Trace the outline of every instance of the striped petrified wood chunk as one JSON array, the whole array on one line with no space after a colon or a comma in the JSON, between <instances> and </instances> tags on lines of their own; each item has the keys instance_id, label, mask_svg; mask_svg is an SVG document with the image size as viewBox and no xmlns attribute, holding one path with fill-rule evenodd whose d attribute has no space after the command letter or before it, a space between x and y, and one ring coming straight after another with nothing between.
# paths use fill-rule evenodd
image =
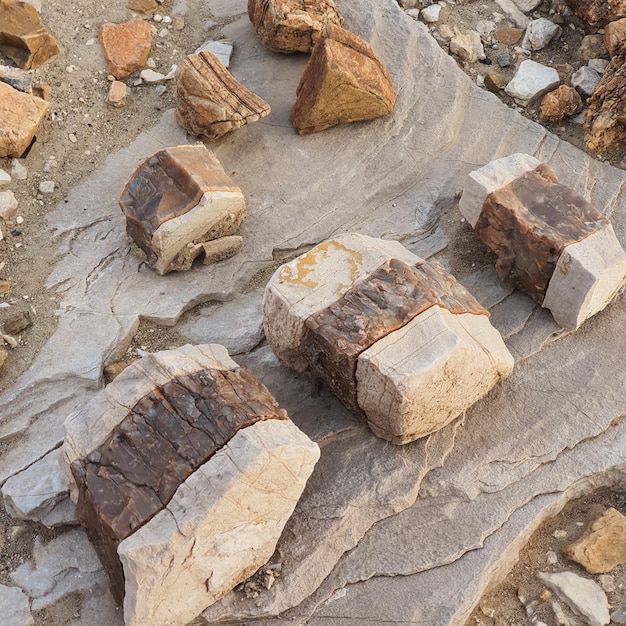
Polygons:
<instances>
[{"instance_id":1,"label":"striped petrified wood chunk","mask_svg":"<svg viewBox=\"0 0 626 626\"><path fill-rule=\"evenodd\" d=\"M492 162L470 174L459 204L461 211L480 237L497 256L496 269L499 276L530 295L551 311L557 323L566 328L577 329L582 322L607 306L626 280L626 255L616 237L609 220L583 197L572 189L559 183L553 169L528 155L516 154Z\"/></svg>"},{"instance_id":2,"label":"striped petrified wood chunk","mask_svg":"<svg viewBox=\"0 0 626 626\"><path fill-rule=\"evenodd\" d=\"M119 203L126 217L127 233L136 246L135 252L161 275L171 271L188 270L199 255L204 254L205 263L221 260L241 250L243 239L235 234L245 216L245 201L241 191L226 174L218 160L201 145L172 147L160 151L150 157L137 168L123 190ZM214 254L217 246L222 254Z\"/></svg>"},{"instance_id":3,"label":"striped petrified wood chunk","mask_svg":"<svg viewBox=\"0 0 626 626\"><path fill-rule=\"evenodd\" d=\"M263 307L266 336L276 355L283 363L300 371L309 368L325 381L345 405L365 418L375 434L394 443L405 443L438 430L485 394L497 381L510 373L513 361L496 330L490 324L487 312L456 280L437 265L423 261L396 242L380 240L351 233L323 243L277 270L266 288Z\"/></svg>"},{"instance_id":4,"label":"striped petrified wood chunk","mask_svg":"<svg viewBox=\"0 0 626 626\"><path fill-rule=\"evenodd\" d=\"M283 527L292 512L319 455L318 447L293 425L268 391L249 373L231 360L223 346L190 346L148 356L130 366L81 411L66 420L66 437L62 456L79 516L109 575L113 596L124 605L126 624L185 624L261 566L271 556Z\"/></svg>"}]
</instances>

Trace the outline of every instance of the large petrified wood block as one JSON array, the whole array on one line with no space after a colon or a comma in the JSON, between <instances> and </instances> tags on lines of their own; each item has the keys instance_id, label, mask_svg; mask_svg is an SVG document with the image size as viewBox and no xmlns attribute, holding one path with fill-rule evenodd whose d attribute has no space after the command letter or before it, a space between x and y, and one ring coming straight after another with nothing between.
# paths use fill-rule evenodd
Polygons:
<instances>
[{"instance_id":1,"label":"large petrified wood block","mask_svg":"<svg viewBox=\"0 0 626 626\"><path fill-rule=\"evenodd\" d=\"M497 256L496 269L499 277L526 292L551 311L558 324L575 330L586 319L606 307L626 280L626 255L616 237L609 220L574 190L559 183L553 169L528 155L516 154L492 162L470 174L459 204L461 211L480 237Z\"/></svg>"},{"instance_id":2,"label":"large petrified wood block","mask_svg":"<svg viewBox=\"0 0 626 626\"><path fill-rule=\"evenodd\" d=\"M318 132L339 124L374 119L391 113L395 103L395 95L388 71L369 45L355 35L330 23L324 29L314 48L297 89L297 98L291 112L291 121L298 134Z\"/></svg>"},{"instance_id":3,"label":"large petrified wood block","mask_svg":"<svg viewBox=\"0 0 626 626\"><path fill-rule=\"evenodd\" d=\"M186 346L177 350L150 355L128 367L86 407L66 420L66 437L61 457L77 507L79 521L85 526L110 577L113 595L124 607L126 625L185 624L264 564L273 552L278 539L319 456L319 448L294 426L269 393L249 372L237 366L222 346Z\"/></svg>"},{"instance_id":4,"label":"large petrified wood block","mask_svg":"<svg viewBox=\"0 0 626 626\"><path fill-rule=\"evenodd\" d=\"M324 26L330 23L339 26L344 22L337 10L333 0L248 0L248 12L249 18L255 29L263 46L272 51L284 53L301 52L309 52L317 41Z\"/></svg>"},{"instance_id":5,"label":"large petrified wood block","mask_svg":"<svg viewBox=\"0 0 626 626\"><path fill-rule=\"evenodd\" d=\"M42 24L37 10L28 3L14 0L0 0L0 49L4 55L12 59L21 68L26 70L37 69L49 59L59 53L58 45L52 36Z\"/></svg>"},{"instance_id":6,"label":"large petrified wood block","mask_svg":"<svg viewBox=\"0 0 626 626\"><path fill-rule=\"evenodd\" d=\"M569 5L579 17L593 25L598 24L604 24L626 16L626 0L566 0Z\"/></svg>"},{"instance_id":7,"label":"large petrified wood block","mask_svg":"<svg viewBox=\"0 0 626 626\"><path fill-rule=\"evenodd\" d=\"M256 121L268 115L271 110L269 105L238 82L214 54L204 50L186 57L176 73L177 99L176 118L178 123L192 135L204 137L210 140L215 139L246 124Z\"/></svg>"},{"instance_id":8,"label":"large petrified wood block","mask_svg":"<svg viewBox=\"0 0 626 626\"><path fill-rule=\"evenodd\" d=\"M141 164L127 183L119 201L126 218L127 233L135 244L137 254L160 274L190 269L193 262L201 253L205 253L205 263L221 260L239 251L243 245L242 237L233 236L245 217L245 202L242 192L225 173L218 160L201 145L166 148L154 154Z\"/></svg>"},{"instance_id":9,"label":"large petrified wood block","mask_svg":"<svg viewBox=\"0 0 626 626\"><path fill-rule=\"evenodd\" d=\"M328 385L346 406L364 417L376 435L397 444L406 443L441 428L485 394L497 381L510 373L514 363L499 334L491 325L487 313L471 295L438 265L424 262L397 243L351 233L325 242L277 270L266 288L263 305L264 322L267 339L280 361L299 371L309 368Z\"/></svg>"}]
</instances>

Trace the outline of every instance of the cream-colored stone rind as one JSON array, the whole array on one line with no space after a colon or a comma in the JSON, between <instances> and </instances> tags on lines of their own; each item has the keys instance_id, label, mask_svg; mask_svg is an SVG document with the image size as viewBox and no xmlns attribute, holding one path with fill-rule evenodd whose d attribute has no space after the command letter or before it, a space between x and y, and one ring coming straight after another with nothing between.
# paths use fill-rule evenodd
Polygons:
<instances>
[{"instance_id":1,"label":"cream-colored stone rind","mask_svg":"<svg viewBox=\"0 0 626 626\"><path fill-rule=\"evenodd\" d=\"M303 371L309 366L299 351L304 332L304 322L310 315L328 307L338 300L356 283L364 279L389 259L397 258L411 265L422 261L396 241L376 239L360 234L345 234L317 245L307 253L280 267L271 278L265 290L263 302L263 315L266 337L276 356L285 365L297 371Z\"/></svg>"},{"instance_id":2,"label":"cream-colored stone rind","mask_svg":"<svg viewBox=\"0 0 626 626\"><path fill-rule=\"evenodd\" d=\"M140 529L119 544L118 553L123 564L126 584L124 614L126 626L145 626L152 623L161 626L183 626L253 573L271 557L286 522L291 515L320 454L318 446L288 420L266 420L242 429L220 450L181 485L168 505Z\"/></svg>"},{"instance_id":3,"label":"cream-colored stone rind","mask_svg":"<svg viewBox=\"0 0 626 626\"><path fill-rule=\"evenodd\" d=\"M605 308L623 286L626 280L626 255L615 235L612 225L608 225L602 229L575 243L567 245L559 257L556 267L548 285L542 306L550 310L556 322L563 327L575 330L587 319Z\"/></svg>"},{"instance_id":4,"label":"cream-colored stone rind","mask_svg":"<svg viewBox=\"0 0 626 626\"><path fill-rule=\"evenodd\" d=\"M514 361L499 333L491 324L486 315L454 314L439 306L432 306L403 327L381 339L359 356L357 364L357 397L359 405L366 415L368 424L376 435L395 444L403 444L437 431L459 415L482 397L500 380L507 377L513 369Z\"/></svg>"},{"instance_id":5,"label":"cream-colored stone rind","mask_svg":"<svg viewBox=\"0 0 626 626\"><path fill-rule=\"evenodd\" d=\"M474 228L481 214L484 202L493 191L504 187L523 174L533 170L541 164L539 160L527 154L517 153L490 162L469 174L459 202L459 209L469 224Z\"/></svg>"}]
</instances>

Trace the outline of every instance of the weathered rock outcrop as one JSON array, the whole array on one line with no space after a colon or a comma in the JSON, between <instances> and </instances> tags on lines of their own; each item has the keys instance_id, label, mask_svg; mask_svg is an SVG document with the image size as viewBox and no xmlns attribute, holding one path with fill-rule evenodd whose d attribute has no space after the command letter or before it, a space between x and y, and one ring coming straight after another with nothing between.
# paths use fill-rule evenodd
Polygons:
<instances>
[{"instance_id":1,"label":"weathered rock outcrop","mask_svg":"<svg viewBox=\"0 0 626 626\"><path fill-rule=\"evenodd\" d=\"M176 74L177 98L176 118L179 124L191 134L213 140L244 125L258 120L268 115L271 110L268 104L236 81L232 75L222 64L215 55L207 51L202 51L197 54L190 54L181 65Z\"/></svg>"},{"instance_id":2,"label":"weathered rock outcrop","mask_svg":"<svg viewBox=\"0 0 626 626\"><path fill-rule=\"evenodd\" d=\"M328 385L347 408L363 416L376 435L395 444L404 444L438 430L483 396L501 379L510 374L514 362L498 333L489 323L487 313L470 294L439 266L425 262L397 244L353 234L327 241L278 269L268 284L264 297L263 312L267 339L278 357L299 370L308 366Z\"/></svg>"},{"instance_id":3,"label":"weathered rock outcrop","mask_svg":"<svg viewBox=\"0 0 626 626\"><path fill-rule=\"evenodd\" d=\"M249 18L254 27L263 46L272 51L284 53L301 52L309 52L317 41L323 28L327 24L334 24L341 27L343 20L338 12L333 0L248 0L248 12Z\"/></svg>"},{"instance_id":4,"label":"weathered rock outcrop","mask_svg":"<svg viewBox=\"0 0 626 626\"><path fill-rule=\"evenodd\" d=\"M120 205L126 216L127 233L137 247L134 251L160 274L190 269L195 259L203 252L205 264L225 259L240 251L243 244L242 237L234 235L245 217L245 203L242 192L225 173L219 161L201 145L168 148L153 155L140 165L127 183L120 198Z\"/></svg>"},{"instance_id":5,"label":"weathered rock outcrop","mask_svg":"<svg viewBox=\"0 0 626 626\"><path fill-rule=\"evenodd\" d=\"M626 0L566 0L569 5L579 17L593 25L602 24L613 21L626 16Z\"/></svg>"},{"instance_id":6,"label":"weathered rock outcrop","mask_svg":"<svg viewBox=\"0 0 626 626\"><path fill-rule=\"evenodd\" d=\"M110 577L112 591L119 604L123 599L126 624L140 625L150 623L184 624L233 588L268 560L319 456L318 447L299 431L265 388L248 371L238 367L222 346L185 346L172 352L156 353L128 367L100 395L66 422L66 437L61 460L72 476L71 489L78 502L78 518L86 529Z\"/></svg>"},{"instance_id":7,"label":"weathered rock outcrop","mask_svg":"<svg viewBox=\"0 0 626 626\"><path fill-rule=\"evenodd\" d=\"M151 46L151 28L148 22L140 19L136 19L125 23L119 24L105 23L99 30L98 36L107 67L108 72L118 79L124 78L143 67L149 57Z\"/></svg>"},{"instance_id":8,"label":"weathered rock outcrop","mask_svg":"<svg viewBox=\"0 0 626 626\"><path fill-rule=\"evenodd\" d=\"M27 3L14 0L0 0L0 49L2 53L13 60L21 68L26 70L37 69L52 57L59 53L59 48L54 38L41 23L37 10Z\"/></svg>"},{"instance_id":9,"label":"weathered rock outcrop","mask_svg":"<svg viewBox=\"0 0 626 626\"><path fill-rule=\"evenodd\" d=\"M338 26L328 25L324 29L320 38L314 48L297 90L297 100L291 112L291 121L298 134L318 132L339 124L373 119L387 115L393 110L395 95L389 74L368 43Z\"/></svg>"}]
</instances>

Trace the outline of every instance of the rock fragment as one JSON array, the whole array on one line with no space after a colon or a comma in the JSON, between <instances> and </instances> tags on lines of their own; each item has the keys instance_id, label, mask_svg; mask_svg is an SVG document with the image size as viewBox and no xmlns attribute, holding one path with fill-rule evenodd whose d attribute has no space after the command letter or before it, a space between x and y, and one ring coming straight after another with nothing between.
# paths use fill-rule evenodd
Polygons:
<instances>
[{"instance_id":1,"label":"rock fragment","mask_svg":"<svg viewBox=\"0 0 626 626\"><path fill-rule=\"evenodd\" d=\"M8 358L8 352L2 348L0 348L0 370L2 369L6 362Z\"/></svg>"},{"instance_id":2,"label":"rock fragment","mask_svg":"<svg viewBox=\"0 0 626 626\"><path fill-rule=\"evenodd\" d=\"M524 30L520 28L516 28L502 27L504 28L499 28L495 31L494 36L498 42L507 45L512 46L517 44L520 40L524 34Z\"/></svg>"},{"instance_id":3,"label":"rock fragment","mask_svg":"<svg viewBox=\"0 0 626 626\"><path fill-rule=\"evenodd\" d=\"M137 247L136 253L160 274L190 269L195 258L202 253L216 254L215 246L220 245L221 258L225 258L224 253L240 251L242 241L240 237L231 238L245 217L245 203L242 192L225 173L218 160L201 145L168 148L151 156L139 166L126 185L120 199L120 205L126 216L127 233Z\"/></svg>"},{"instance_id":4,"label":"rock fragment","mask_svg":"<svg viewBox=\"0 0 626 626\"><path fill-rule=\"evenodd\" d=\"M150 15L156 12L158 8L157 0L127 0L127 6L130 10L145 14Z\"/></svg>"},{"instance_id":5,"label":"rock fragment","mask_svg":"<svg viewBox=\"0 0 626 626\"><path fill-rule=\"evenodd\" d=\"M225 68L229 68L231 58L233 51L233 42L228 39L223 39L225 40L211 41L207 42L195 51L195 55L204 50L215 55Z\"/></svg>"},{"instance_id":6,"label":"rock fragment","mask_svg":"<svg viewBox=\"0 0 626 626\"><path fill-rule=\"evenodd\" d=\"M48 103L37 97L29 94L23 93L0 81L0 101L2 105L0 109L0 157L21 157L32 141L49 108Z\"/></svg>"},{"instance_id":7,"label":"rock fragment","mask_svg":"<svg viewBox=\"0 0 626 626\"><path fill-rule=\"evenodd\" d=\"M388 71L368 44L351 33L337 26L327 25L315 46L297 89L297 99L291 111L291 121L298 134L318 132L339 124L369 120L388 115L394 109L395 95Z\"/></svg>"},{"instance_id":8,"label":"rock fragment","mask_svg":"<svg viewBox=\"0 0 626 626\"><path fill-rule=\"evenodd\" d=\"M480 35L475 31L467 31L452 38L450 45L450 52L456 55L462 60L470 64L486 58Z\"/></svg>"},{"instance_id":9,"label":"rock fragment","mask_svg":"<svg viewBox=\"0 0 626 626\"><path fill-rule=\"evenodd\" d=\"M623 18L610 23L605 27L604 38L604 44L611 58L618 53L626 44L626 18Z\"/></svg>"},{"instance_id":10,"label":"rock fragment","mask_svg":"<svg viewBox=\"0 0 626 626\"><path fill-rule=\"evenodd\" d=\"M517 72L513 78L507 85L505 89L506 93L515 99L516 102L522 106L526 106L531 103L544 94L558 86L560 82L560 78L556 69L542 65L531 60L526 60L521 63Z\"/></svg>"},{"instance_id":11,"label":"rock fragment","mask_svg":"<svg viewBox=\"0 0 626 626\"><path fill-rule=\"evenodd\" d=\"M591 574L609 573L617 566L626 562L626 517L614 508L610 508L594 521L579 540L574 543L564 546L563 553L568 559L578 562Z\"/></svg>"},{"instance_id":12,"label":"rock fragment","mask_svg":"<svg viewBox=\"0 0 626 626\"><path fill-rule=\"evenodd\" d=\"M222 346L188 346L172 351L153 354L130 366L86 407L67 421L63 458L76 482L72 487L78 493L78 513L109 574L114 598L124 601L125 624L136 626L149 623L187 623L265 563L274 551L278 539L301 494L319 456L319 448L295 427L267 390L252 375L231 360Z\"/></svg>"},{"instance_id":13,"label":"rock fragment","mask_svg":"<svg viewBox=\"0 0 626 626\"><path fill-rule=\"evenodd\" d=\"M126 84L120 81L116 80L112 82L107 95L107 104L117 108L122 107L126 104L127 96L127 88Z\"/></svg>"},{"instance_id":14,"label":"rock fragment","mask_svg":"<svg viewBox=\"0 0 626 626\"><path fill-rule=\"evenodd\" d=\"M33 73L16 68L4 65L0 65L0 81L5 83L18 90L26 93L30 93L32 89L32 74Z\"/></svg>"},{"instance_id":15,"label":"rock fragment","mask_svg":"<svg viewBox=\"0 0 626 626\"><path fill-rule=\"evenodd\" d=\"M420 12L421 18L427 23L434 23L438 22L440 14L441 9L440 5L435 3L422 9Z\"/></svg>"},{"instance_id":16,"label":"rock fragment","mask_svg":"<svg viewBox=\"0 0 626 626\"><path fill-rule=\"evenodd\" d=\"M30 610L30 604L28 596L18 587L9 587L4 585L0 585L0 610L3 616L3 622L4 626L33 626L35 623Z\"/></svg>"},{"instance_id":17,"label":"rock fragment","mask_svg":"<svg viewBox=\"0 0 626 626\"><path fill-rule=\"evenodd\" d=\"M539 121L546 123L556 123L581 111L583 107L581 98L576 89L562 84L559 88L545 95L540 105L539 114Z\"/></svg>"},{"instance_id":18,"label":"rock fragment","mask_svg":"<svg viewBox=\"0 0 626 626\"><path fill-rule=\"evenodd\" d=\"M623 0L567 0L568 4L579 17L592 25L603 24L614 21L621 18L626 17L626 2Z\"/></svg>"},{"instance_id":19,"label":"rock fragment","mask_svg":"<svg viewBox=\"0 0 626 626\"><path fill-rule=\"evenodd\" d=\"M12 178L19 180L26 180L28 175L27 169L18 159L12 159L11 174Z\"/></svg>"},{"instance_id":20,"label":"rock fragment","mask_svg":"<svg viewBox=\"0 0 626 626\"><path fill-rule=\"evenodd\" d=\"M11 175L7 172L1 169L0 170L0 187L3 187L11 183Z\"/></svg>"},{"instance_id":21,"label":"rock fragment","mask_svg":"<svg viewBox=\"0 0 626 626\"><path fill-rule=\"evenodd\" d=\"M216 56L206 51L189 55L181 65L176 74L177 96L176 118L179 124L191 134L209 139L215 139L246 124L251 123L269 115L271 106L237 82Z\"/></svg>"},{"instance_id":22,"label":"rock fragment","mask_svg":"<svg viewBox=\"0 0 626 626\"><path fill-rule=\"evenodd\" d=\"M145 65L151 50L151 31L149 22L139 19L120 24L106 23L99 30L98 35L107 67L108 72L118 79L125 78Z\"/></svg>"},{"instance_id":23,"label":"rock fragment","mask_svg":"<svg viewBox=\"0 0 626 626\"><path fill-rule=\"evenodd\" d=\"M38 68L51 58L59 53L59 49L53 37L41 23L37 10L27 3L14 0L0 0L0 51L6 56L14 61L21 69L28 70Z\"/></svg>"},{"instance_id":24,"label":"rock fragment","mask_svg":"<svg viewBox=\"0 0 626 626\"><path fill-rule=\"evenodd\" d=\"M561 572L557 573L539 573L538 577L545 584L575 613L584 619L591 626L606 626L610 621L608 601L604 591L592 580L586 579L571 572Z\"/></svg>"},{"instance_id":25,"label":"rock fragment","mask_svg":"<svg viewBox=\"0 0 626 626\"><path fill-rule=\"evenodd\" d=\"M559 36L562 31L561 27L545 18L539 18L529 23L526 29L521 46L526 49L533 51L537 51L546 47L555 37Z\"/></svg>"},{"instance_id":26,"label":"rock fragment","mask_svg":"<svg viewBox=\"0 0 626 626\"><path fill-rule=\"evenodd\" d=\"M249 18L255 29L263 46L272 51L284 53L301 52L310 52L317 41L324 27L328 24L341 25L343 21L335 5L333 0L308 0L304 2L297 0L248 0L248 12Z\"/></svg>"},{"instance_id":27,"label":"rock fragment","mask_svg":"<svg viewBox=\"0 0 626 626\"><path fill-rule=\"evenodd\" d=\"M489 323L488 315L469 293L441 268L423 261L395 243L352 234L325 242L277 270L266 288L263 305L264 324L268 342L279 359L300 371L308 367L329 386L346 407L364 417L374 434L395 444L404 444L438 430L479 399L513 368L513 361L499 334Z\"/></svg>"},{"instance_id":28,"label":"rock fragment","mask_svg":"<svg viewBox=\"0 0 626 626\"><path fill-rule=\"evenodd\" d=\"M584 37L578 51L578 55L586 62L592 58L608 58L608 52L604 44L604 39L603 35L597 34L591 34Z\"/></svg>"},{"instance_id":29,"label":"rock fragment","mask_svg":"<svg viewBox=\"0 0 626 626\"><path fill-rule=\"evenodd\" d=\"M23 311L9 318L4 324L3 328L5 333L11 335L17 335L32 326L32 321L30 313L27 311Z\"/></svg>"},{"instance_id":30,"label":"rock fragment","mask_svg":"<svg viewBox=\"0 0 626 626\"><path fill-rule=\"evenodd\" d=\"M42 181L39 185L38 190L39 188L40 193L46 194L50 194L54 193L56 185L55 181L48 180L46 181Z\"/></svg>"},{"instance_id":31,"label":"rock fragment","mask_svg":"<svg viewBox=\"0 0 626 626\"><path fill-rule=\"evenodd\" d=\"M496 269L498 276L529 294L551 312L556 322L563 327L577 329L585 320L606 307L623 285L626 278L626 254L619 243L609 221L581 196L571 189L560 184L551 168L528 155L518 154L493 161L470 175L459 204L462 213L481 238L497 255Z\"/></svg>"},{"instance_id":32,"label":"rock fragment","mask_svg":"<svg viewBox=\"0 0 626 626\"><path fill-rule=\"evenodd\" d=\"M503 76L498 73L493 72L486 74L484 80L485 86L489 91L493 93L497 93L505 87L505 81Z\"/></svg>"},{"instance_id":33,"label":"rock fragment","mask_svg":"<svg viewBox=\"0 0 626 626\"><path fill-rule=\"evenodd\" d=\"M525 29L530 20L517 6L512 0L495 0L496 3L502 10L508 18L516 27Z\"/></svg>"},{"instance_id":34,"label":"rock fragment","mask_svg":"<svg viewBox=\"0 0 626 626\"><path fill-rule=\"evenodd\" d=\"M13 191L10 190L6 191L0 191L0 218L7 220L13 215L18 206L18 202L15 196Z\"/></svg>"},{"instance_id":35,"label":"rock fragment","mask_svg":"<svg viewBox=\"0 0 626 626\"><path fill-rule=\"evenodd\" d=\"M585 97L589 96L594 92L600 81L600 76L597 71L596 71L587 65L581 67L575 72L572 74L571 81L571 85Z\"/></svg>"}]
</instances>

